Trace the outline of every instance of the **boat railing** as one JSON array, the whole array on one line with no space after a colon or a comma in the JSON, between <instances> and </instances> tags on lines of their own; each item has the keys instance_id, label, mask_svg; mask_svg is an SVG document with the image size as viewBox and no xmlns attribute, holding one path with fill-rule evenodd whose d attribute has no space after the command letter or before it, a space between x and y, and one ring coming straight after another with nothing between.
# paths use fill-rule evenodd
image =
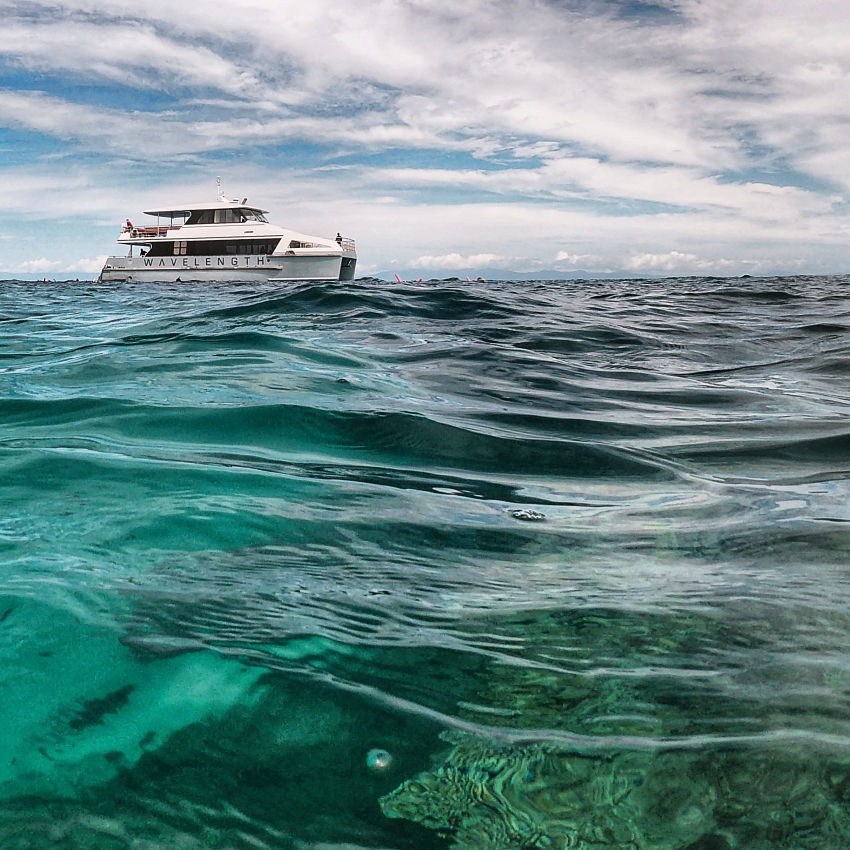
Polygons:
<instances>
[{"instance_id":1,"label":"boat railing","mask_svg":"<svg viewBox=\"0 0 850 850\"><path fill-rule=\"evenodd\" d=\"M355 252L355 240L350 238L344 237L340 237L336 240L344 251Z\"/></svg>"},{"instance_id":2,"label":"boat railing","mask_svg":"<svg viewBox=\"0 0 850 850\"><path fill-rule=\"evenodd\" d=\"M150 226L133 228L133 233L140 238L153 238L164 237L169 230L174 230L179 229L179 225L171 228L164 226Z\"/></svg>"}]
</instances>

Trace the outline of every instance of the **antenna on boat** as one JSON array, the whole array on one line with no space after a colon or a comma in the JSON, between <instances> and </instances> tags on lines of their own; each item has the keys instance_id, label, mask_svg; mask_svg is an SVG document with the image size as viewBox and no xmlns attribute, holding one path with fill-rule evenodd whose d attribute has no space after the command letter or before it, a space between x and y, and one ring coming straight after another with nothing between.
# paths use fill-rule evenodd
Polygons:
<instances>
[{"instance_id":1,"label":"antenna on boat","mask_svg":"<svg viewBox=\"0 0 850 850\"><path fill-rule=\"evenodd\" d=\"M217 176L216 181L217 188L218 192L218 200L222 202L227 202L227 198L223 194L221 186L221 180L220 176Z\"/></svg>"}]
</instances>

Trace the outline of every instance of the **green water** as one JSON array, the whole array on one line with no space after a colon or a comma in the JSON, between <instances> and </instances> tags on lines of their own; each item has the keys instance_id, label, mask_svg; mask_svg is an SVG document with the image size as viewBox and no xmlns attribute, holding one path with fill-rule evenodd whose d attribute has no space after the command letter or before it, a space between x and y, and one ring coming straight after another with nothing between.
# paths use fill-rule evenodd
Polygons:
<instances>
[{"instance_id":1,"label":"green water","mask_svg":"<svg viewBox=\"0 0 850 850\"><path fill-rule=\"evenodd\" d=\"M364 848L723 850L843 850L850 845L850 502L848 488L850 324L845 277L734 281L705 280L393 285L372 281L271 289L230 283L191 293L174 286L4 283L0 290L0 848L10 848Z\"/></svg>"}]
</instances>

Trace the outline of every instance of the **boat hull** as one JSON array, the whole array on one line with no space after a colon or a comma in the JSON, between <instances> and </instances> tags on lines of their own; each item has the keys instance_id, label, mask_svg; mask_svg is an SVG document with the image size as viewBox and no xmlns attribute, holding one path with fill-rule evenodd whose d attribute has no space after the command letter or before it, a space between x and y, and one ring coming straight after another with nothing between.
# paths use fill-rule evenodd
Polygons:
<instances>
[{"instance_id":1,"label":"boat hull","mask_svg":"<svg viewBox=\"0 0 850 850\"><path fill-rule=\"evenodd\" d=\"M275 255L146 257L116 256L108 257L98 279L104 282L145 281L201 282L222 281L328 281L353 279L356 266L356 255L344 253L326 256L279 256Z\"/></svg>"}]
</instances>

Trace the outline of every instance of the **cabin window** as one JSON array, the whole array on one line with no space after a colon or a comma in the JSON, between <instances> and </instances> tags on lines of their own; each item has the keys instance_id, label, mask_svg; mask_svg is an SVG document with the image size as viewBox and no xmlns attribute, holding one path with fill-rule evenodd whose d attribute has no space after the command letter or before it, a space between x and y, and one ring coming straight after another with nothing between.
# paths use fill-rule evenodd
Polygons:
<instances>
[{"instance_id":1,"label":"cabin window","mask_svg":"<svg viewBox=\"0 0 850 850\"><path fill-rule=\"evenodd\" d=\"M260 222L267 223L265 216L260 212L256 210L246 209L242 209L238 211L242 216L242 221L247 222L251 222L255 221Z\"/></svg>"},{"instance_id":2,"label":"cabin window","mask_svg":"<svg viewBox=\"0 0 850 850\"><path fill-rule=\"evenodd\" d=\"M270 239L254 240L246 239L244 240L236 240L218 241L211 243L207 243L212 247L218 248L215 253L231 255L267 255L273 253L280 240L278 239Z\"/></svg>"},{"instance_id":3,"label":"cabin window","mask_svg":"<svg viewBox=\"0 0 850 850\"><path fill-rule=\"evenodd\" d=\"M236 223L243 223L246 219L242 210L236 210L228 208L224 209L215 210L215 223L223 223L227 224Z\"/></svg>"},{"instance_id":4,"label":"cabin window","mask_svg":"<svg viewBox=\"0 0 850 850\"><path fill-rule=\"evenodd\" d=\"M270 255L275 251L280 239L274 238L250 239L213 240L198 240L152 241L147 256L152 257L180 256L249 255Z\"/></svg>"},{"instance_id":5,"label":"cabin window","mask_svg":"<svg viewBox=\"0 0 850 850\"><path fill-rule=\"evenodd\" d=\"M190 213L185 223L189 225L220 224L237 224L249 222L259 222L268 223L265 217L260 211L243 208L218 208L220 209L196 210Z\"/></svg>"},{"instance_id":6,"label":"cabin window","mask_svg":"<svg viewBox=\"0 0 850 850\"><path fill-rule=\"evenodd\" d=\"M187 225L206 224L210 224L214 223L214 210L196 210L191 212L190 216L186 222Z\"/></svg>"}]
</instances>

